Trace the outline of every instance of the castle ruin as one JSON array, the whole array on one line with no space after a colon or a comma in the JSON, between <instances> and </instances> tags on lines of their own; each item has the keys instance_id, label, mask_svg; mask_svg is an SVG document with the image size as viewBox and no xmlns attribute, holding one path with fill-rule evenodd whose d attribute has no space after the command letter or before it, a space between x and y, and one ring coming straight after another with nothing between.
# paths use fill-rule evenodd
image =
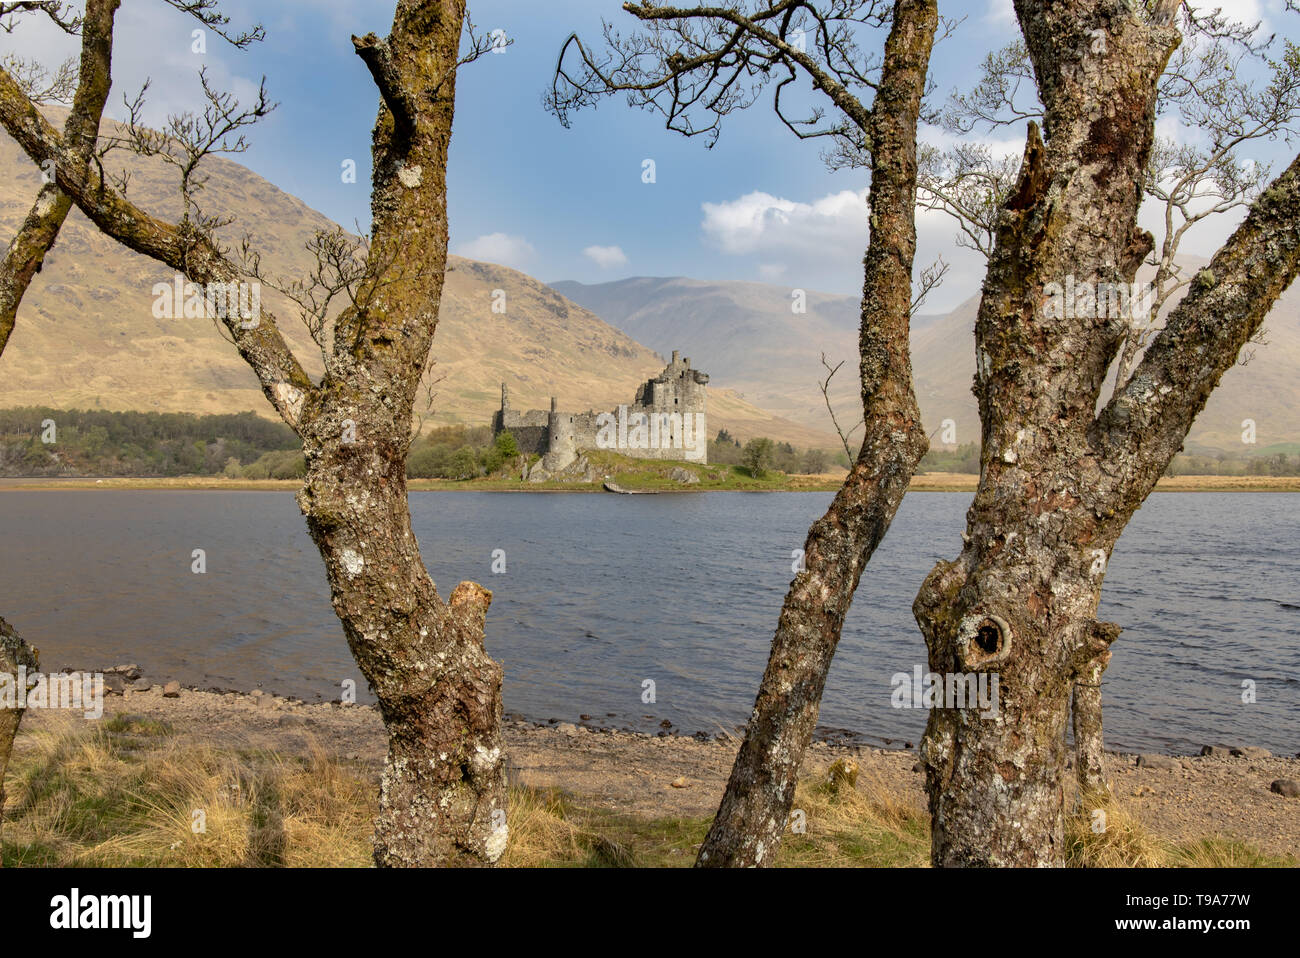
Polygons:
<instances>
[{"instance_id":1,"label":"castle ruin","mask_svg":"<svg viewBox=\"0 0 1300 958\"><path fill-rule=\"evenodd\" d=\"M609 449L630 457L707 463L707 421L706 416L708 375L690 367L690 360L674 350L671 361L660 374L639 386L632 405L621 405L614 412L561 412L553 396L549 412L541 410L522 412L510 408L507 384L502 384L501 407L493 419L493 435L509 430L521 453L542 455L541 468L554 475L574 463L582 450Z\"/></svg>"}]
</instances>

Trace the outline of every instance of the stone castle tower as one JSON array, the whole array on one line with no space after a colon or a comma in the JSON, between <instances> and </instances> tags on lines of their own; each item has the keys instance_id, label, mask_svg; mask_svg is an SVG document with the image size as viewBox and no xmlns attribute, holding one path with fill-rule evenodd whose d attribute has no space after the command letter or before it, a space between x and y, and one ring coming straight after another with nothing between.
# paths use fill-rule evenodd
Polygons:
<instances>
[{"instance_id":1,"label":"stone castle tower","mask_svg":"<svg viewBox=\"0 0 1300 958\"><path fill-rule=\"evenodd\" d=\"M494 435L509 429L522 453L542 455L542 468L554 474L575 461L581 451L604 448L632 457L687 461L707 463L707 374L691 368L690 361L674 349L671 362L659 374L639 387L632 402L608 413L559 411L557 400L552 396L550 411L532 410L523 413L510 408L507 384L502 384L501 408L493 417Z\"/></svg>"}]
</instances>

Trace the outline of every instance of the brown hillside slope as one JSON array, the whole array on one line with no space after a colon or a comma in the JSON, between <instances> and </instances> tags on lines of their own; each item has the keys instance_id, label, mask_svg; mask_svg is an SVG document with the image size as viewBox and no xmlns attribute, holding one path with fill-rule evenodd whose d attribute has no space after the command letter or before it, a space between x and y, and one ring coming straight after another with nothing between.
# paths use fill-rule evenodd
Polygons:
<instances>
[{"instance_id":1,"label":"brown hillside slope","mask_svg":"<svg viewBox=\"0 0 1300 958\"><path fill-rule=\"evenodd\" d=\"M0 404L214 413L249 410L272 416L253 376L210 319L156 319L152 314L154 284L174 279L166 269L103 238L75 209L27 296L9 347L0 362ZM435 347L440 381L429 425L456 423L486 424L499 403L501 381L510 383L512 404L519 408L547 408L551 394L569 409L603 408L631 400L637 385L664 367L660 356L532 278L507 268L452 257ZM318 230L334 226L328 219L234 161L214 157L207 169L211 179L199 198L205 212L232 215L236 221L221 234L233 246L247 229L270 274L297 278L308 274L310 261L302 245ZM803 446L835 447L827 430L785 420L744 401L716 374L710 392L710 431L725 428L744 439L759 434ZM0 166L10 173L0 183L0 235L13 236L39 187L39 172L8 137L0 138ZM129 198L156 215L177 217L180 200L169 168L119 151L109 159L131 169ZM263 298L309 371L316 376L322 367L318 351L284 297L264 287ZM493 290L506 291L506 314L492 313ZM690 340L675 345L692 356Z\"/></svg>"}]
</instances>

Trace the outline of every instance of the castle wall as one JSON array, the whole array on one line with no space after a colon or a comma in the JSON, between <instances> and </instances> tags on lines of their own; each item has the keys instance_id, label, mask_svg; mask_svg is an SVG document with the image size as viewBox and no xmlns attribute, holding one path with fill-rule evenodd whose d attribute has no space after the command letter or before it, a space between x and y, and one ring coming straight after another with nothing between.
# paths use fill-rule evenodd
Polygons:
<instances>
[{"instance_id":1,"label":"castle wall","mask_svg":"<svg viewBox=\"0 0 1300 958\"><path fill-rule=\"evenodd\" d=\"M548 415L545 411L533 410L523 413L513 410L508 409L498 412L494 426L494 435L506 429L512 434L521 453L527 455L534 454L543 455L548 451L549 443Z\"/></svg>"},{"instance_id":2,"label":"castle wall","mask_svg":"<svg viewBox=\"0 0 1300 958\"><path fill-rule=\"evenodd\" d=\"M634 458L707 463L707 375L690 367L690 361L674 351L672 360L658 376L640 386L632 403L604 414L559 412L553 400L551 413L535 409L522 414L509 408L506 389L503 384L502 408L494 418L494 433L508 428L522 453L548 456L552 464L571 461L579 451L606 448ZM602 419L608 415L622 424L613 431L617 441L611 446L605 442L612 430L602 427ZM654 430L637 431L638 423L658 423ZM642 441L654 435L659 442Z\"/></svg>"}]
</instances>

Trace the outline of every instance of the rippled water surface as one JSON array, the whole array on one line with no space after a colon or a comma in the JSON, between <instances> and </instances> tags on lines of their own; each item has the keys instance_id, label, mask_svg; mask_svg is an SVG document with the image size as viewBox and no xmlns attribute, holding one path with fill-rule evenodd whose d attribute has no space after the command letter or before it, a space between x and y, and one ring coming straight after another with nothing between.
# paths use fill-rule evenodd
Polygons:
<instances>
[{"instance_id":1,"label":"rippled water surface","mask_svg":"<svg viewBox=\"0 0 1300 958\"><path fill-rule=\"evenodd\" d=\"M742 724L750 709L791 569L791 556L831 495L715 493L637 496L431 492L411 494L414 523L428 565L444 597L460 579L474 578L495 591L488 623L488 650L506 666L505 708L534 719L574 720L583 712L606 722L651 730L665 717L685 732ZM42 650L46 669L138 662L151 678L204 686L266 689L307 698L337 698L340 680L358 677L329 601L321 563L292 496L281 492L23 491L0 492L0 613ZM1289 755L1300 749L1300 495L1203 493L1153 495L1124 533L1107 577L1100 617L1124 625L1105 684L1107 737L1110 747L1188 751L1204 743L1258 744ZM890 708L890 676L925 662L924 644L909 612L917 587L936 560L957 555L969 494L911 494L864 576L831 672L820 717L823 726L854 730L874 742L916 741L924 726L925 712ZM195 548L206 553L207 574L190 572ZM505 551L506 574L491 573L493 551ZM655 681L656 703L641 703L644 680ZM1242 703L1242 681L1254 681L1257 702Z\"/></svg>"}]
</instances>

